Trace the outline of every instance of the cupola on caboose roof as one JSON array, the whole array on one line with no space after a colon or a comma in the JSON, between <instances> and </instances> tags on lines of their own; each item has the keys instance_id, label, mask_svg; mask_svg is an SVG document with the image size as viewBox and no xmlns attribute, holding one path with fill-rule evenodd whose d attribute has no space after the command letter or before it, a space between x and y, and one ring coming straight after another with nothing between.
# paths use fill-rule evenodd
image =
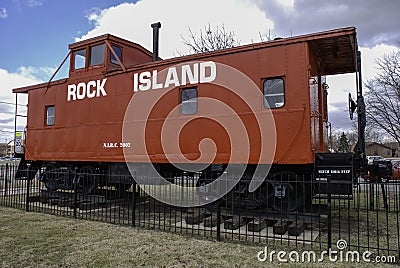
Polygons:
<instances>
[{"instance_id":1,"label":"cupola on caboose roof","mask_svg":"<svg viewBox=\"0 0 400 268\"><path fill-rule=\"evenodd\" d=\"M125 69L130 66L146 63L152 61L152 53L141 46L137 44L109 34L104 35L92 38L75 43L69 45L71 57L70 64L70 76L73 76L77 74L82 75L82 72L89 72L89 73L101 71L109 71L117 69Z\"/></svg>"}]
</instances>

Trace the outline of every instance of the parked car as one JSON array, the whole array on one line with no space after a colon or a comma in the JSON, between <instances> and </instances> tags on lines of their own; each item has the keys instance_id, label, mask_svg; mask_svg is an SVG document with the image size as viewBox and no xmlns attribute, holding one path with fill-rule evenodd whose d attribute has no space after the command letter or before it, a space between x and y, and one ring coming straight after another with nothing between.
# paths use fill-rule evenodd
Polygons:
<instances>
[{"instance_id":1,"label":"parked car","mask_svg":"<svg viewBox=\"0 0 400 268\"><path fill-rule=\"evenodd\" d=\"M392 172L394 175L394 169L389 165L393 165L393 161L384 158L380 156L367 156L368 172L364 175L364 179L368 182L371 178L371 174L370 173L372 169L376 172L380 172L384 179L392 179L393 175L390 175L390 178L389 176L391 167L393 169ZM379 170L376 170L377 166L374 166L374 162L376 162L377 161L382 161L379 165ZM388 165L384 165L383 163L385 162L389 162L391 163ZM399 175L395 176L399 178ZM400 171L397 171L397 175L398 173ZM383 174L387 174L388 175L383 175Z\"/></svg>"},{"instance_id":2,"label":"parked car","mask_svg":"<svg viewBox=\"0 0 400 268\"><path fill-rule=\"evenodd\" d=\"M384 160L384 158L380 156L367 156L368 165L372 165L373 163L373 161L378 160Z\"/></svg>"}]
</instances>

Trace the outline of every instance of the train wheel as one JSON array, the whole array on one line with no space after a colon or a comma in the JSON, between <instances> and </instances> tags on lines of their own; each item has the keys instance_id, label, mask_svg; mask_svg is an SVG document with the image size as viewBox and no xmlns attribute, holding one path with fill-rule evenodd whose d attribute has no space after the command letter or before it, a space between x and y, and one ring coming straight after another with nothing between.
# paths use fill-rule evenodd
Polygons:
<instances>
[{"instance_id":1,"label":"train wheel","mask_svg":"<svg viewBox=\"0 0 400 268\"><path fill-rule=\"evenodd\" d=\"M83 194L91 194L97 189L98 185L98 179L95 173L95 171L93 167L89 166L84 166L79 169L78 176L78 183L77 187L78 192L82 193Z\"/></svg>"},{"instance_id":2,"label":"train wheel","mask_svg":"<svg viewBox=\"0 0 400 268\"><path fill-rule=\"evenodd\" d=\"M207 182L198 180L197 185L196 185L198 188L198 194L200 202L208 202L211 197L210 188L208 184L207 186Z\"/></svg>"},{"instance_id":3,"label":"train wheel","mask_svg":"<svg viewBox=\"0 0 400 268\"><path fill-rule=\"evenodd\" d=\"M59 168L55 165L50 164L45 167L45 171L43 172L41 176L41 180L45 185L48 191L55 191L59 189L63 189L66 183L65 184L66 177L65 179L66 174L59 169Z\"/></svg>"},{"instance_id":4,"label":"train wheel","mask_svg":"<svg viewBox=\"0 0 400 268\"><path fill-rule=\"evenodd\" d=\"M212 181L212 179L201 176L197 181L196 185L198 197L200 202L209 204L210 202L214 205L216 204L212 202L219 200L218 199L218 192L214 188L209 185Z\"/></svg>"},{"instance_id":5,"label":"train wheel","mask_svg":"<svg viewBox=\"0 0 400 268\"><path fill-rule=\"evenodd\" d=\"M295 211L304 207L306 197L305 190L305 185L303 181L293 172L284 171L282 172L276 173L269 177L268 181L272 186L273 191L272 196L270 199L269 204L272 208L278 211L287 212Z\"/></svg>"},{"instance_id":6,"label":"train wheel","mask_svg":"<svg viewBox=\"0 0 400 268\"><path fill-rule=\"evenodd\" d=\"M254 193L254 199L257 206L257 207L261 207L268 206L269 199L270 199L273 194L273 188L270 183L263 183Z\"/></svg>"}]
</instances>

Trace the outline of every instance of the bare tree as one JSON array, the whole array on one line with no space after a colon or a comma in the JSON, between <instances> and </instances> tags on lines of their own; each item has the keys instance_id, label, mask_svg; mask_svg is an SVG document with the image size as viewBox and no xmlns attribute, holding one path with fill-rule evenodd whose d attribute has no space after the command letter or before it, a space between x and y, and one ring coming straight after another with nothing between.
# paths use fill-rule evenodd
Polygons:
<instances>
[{"instance_id":1,"label":"bare tree","mask_svg":"<svg viewBox=\"0 0 400 268\"><path fill-rule=\"evenodd\" d=\"M392 137L396 142L400 144L400 49L379 59L376 62L380 71L378 75L373 79L367 81L366 86L368 90L366 94L367 116L368 123L372 126L382 130Z\"/></svg>"},{"instance_id":2,"label":"bare tree","mask_svg":"<svg viewBox=\"0 0 400 268\"><path fill-rule=\"evenodd\" d=\"M259 37L261 41L261 42L265 42L274 40L278 38L276 35L272 35L271 32L270 28L268 31L268 35L267 33L265 36L260 33L262 32L259 32Z\"/></svg>"},{"instance_id":3,"label":"bare tree","mask_svg":"<svg viewBox=\"0 0 400 268\"><path fill-rule=\"evenodd\" d=\"M364 132L365 136L365 141L368 143L373 143L371 142L378 143L383 143L385 139L388 136L385 131L380 128L377 128L376 124L375 126L372 120L367 120L366 125ZM357 121L355 119L352 123L351 134L353 136L357 139L358 131ZM351 141L351 138L348 139Z\"/></svg>"},{"instance_id":4,"label":"bare tree","mask_svg":"<svg viewBox=\"0 0 400 268\"><path fill-rule=\"evenodd\" d=\"M191 53L199 53L220 50L225 48L229 48L237 46L241 43L235 36L233 31L227 32L223 24L220 28L218 26L214 29L212 29L210 24L207 25L209 26L205 26L204 29L200 29L200 33L198 34L194 33L190 27L188 28L189 32L188 38L181 37L184 44L189 47Z\"/></svg>"}]
</instances>

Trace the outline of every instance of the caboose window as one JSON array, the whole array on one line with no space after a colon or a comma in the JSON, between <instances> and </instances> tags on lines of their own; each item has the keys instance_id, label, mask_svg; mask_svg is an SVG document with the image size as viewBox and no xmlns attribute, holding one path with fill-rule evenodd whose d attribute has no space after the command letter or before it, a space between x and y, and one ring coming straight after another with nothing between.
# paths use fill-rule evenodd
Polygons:
<instances>
[{"instance_id":1,"label":"caboose window","mask_svg":"<svg viewBox=\"0 0 400 268\"><path fill-rule=\"evenodd\" d=\"M85 67L86 59L86 49L82 49L77 51L74 53L74 69L80 69Z\"/></svg>"},{"instance_id":2,"label":"caboose window","mask_svg":"<svg viewBox=\"0 0 400 268\"><path fill-rule=\"evenodd\" d=\"M103 44L99 45L90 47L90 53L89 62L89 66L97 65L105 63L104 62L104 49L105 45Z\"/></svg>"},{"instance_id":3,"label":"caboose window","mask_svg":"<svg viewBox=\"0 0 400 268\"><path fill-rule=\"evenodd\" d=\"M49 126L50 126L54 125L55 117L55 106L47 106L46 109L46 125Z\"/></svg>"},{"instance_id":4,"label":"caboose window","mask_svg":"<svg viewBox=\"0 0 400 268\"><path fill-rule=\"evenodd\" d=\"M120 61L122 61L122 52L121 48L114 45L112 45L112 48L115 53ZM110 55L110 59L111 63L118 64L119 64L117 59L111 51Z\"/></svg>"},{"instance_id":5,"label":"caboose window","mask_svg":"<svg viewBox=\"0 0 400 268\"><path fill-rule=\"evenodd\" d=\"M194 114L197 112L197 98L198 94L197 92L197 88L187 88L181 90L181 112L183 115L187 115Z\"/></svg>"},{"instance_id":6,"label":"caboose window","mask_svg":"<svg viewBox=\"0 0 400 268\"><path fill-rule=\"evenodd\" d=\"M275 78L273 79L269 79L265 80L263 84L264 100L264 106L267 108L279 108L284 106L285 102L285 98L284 81L282 78Z\"/></svg>"}]
</instances>

